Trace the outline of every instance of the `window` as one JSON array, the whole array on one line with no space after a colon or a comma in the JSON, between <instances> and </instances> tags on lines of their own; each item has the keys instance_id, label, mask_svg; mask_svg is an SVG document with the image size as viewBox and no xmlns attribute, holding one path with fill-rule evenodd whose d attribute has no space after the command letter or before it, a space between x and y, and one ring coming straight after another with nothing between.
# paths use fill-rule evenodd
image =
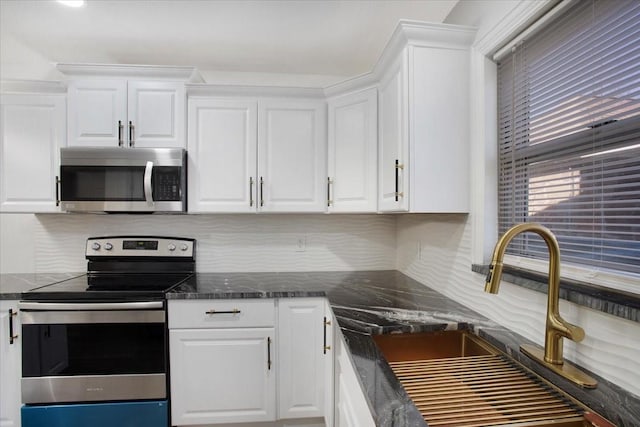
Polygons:
<instances>
[{"instance_id":1,"label":"window","mask_svg":"<svg viewBox=\"0 0 640 427\"><path fill-rule=\"evenodd\" d=\"M558 238L563 261L599 269L640 275L640 3L636 0L583 0L571 5L542 28L518 44L498 64L498 164L499 233L503 233L517 222L538 222L550 228ZM536 235L529 233L516 237L506 253L529 258L547 259L546 244Z\"/></svg>"}]
</instances>

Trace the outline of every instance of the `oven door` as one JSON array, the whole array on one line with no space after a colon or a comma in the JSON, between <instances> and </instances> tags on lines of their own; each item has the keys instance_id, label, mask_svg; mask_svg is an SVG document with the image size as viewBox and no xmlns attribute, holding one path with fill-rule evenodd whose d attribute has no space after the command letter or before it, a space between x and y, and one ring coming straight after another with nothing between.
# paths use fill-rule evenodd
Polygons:
<instances>
[{"instance_id":1,"label":"oven door","mask_svg":"<svg viewBox=\"0 0 640 427\"><path fill-rule=\"evenodd\" d=\"M164 399L166 395L167 349L165 313L163 302L91 303L55 303L21 302L19 306L22 320L22 400L25 404L148 399Z\"/></svg>"}]
</instances>

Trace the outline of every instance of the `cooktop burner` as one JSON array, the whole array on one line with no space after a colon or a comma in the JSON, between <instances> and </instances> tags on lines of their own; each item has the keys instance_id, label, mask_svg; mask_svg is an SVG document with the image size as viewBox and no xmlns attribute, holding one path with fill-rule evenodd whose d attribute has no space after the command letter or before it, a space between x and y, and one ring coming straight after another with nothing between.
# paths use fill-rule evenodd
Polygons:
<instances>
[{"instance_id":1,"label":"cooktop burner","mask_svg":"<svg viewBox=\"0 0 640 427\"><path fill-rule=\"evenodd\" d=\"M35 289L23 294L23 300L42 301L136 301L163 300L167 292L179 285L194 279L195 265L195 240L182 238L122 236L88 238L86 246L86 257L88 261L88 273L83 275Z\"/></svg>"}]
</instances>

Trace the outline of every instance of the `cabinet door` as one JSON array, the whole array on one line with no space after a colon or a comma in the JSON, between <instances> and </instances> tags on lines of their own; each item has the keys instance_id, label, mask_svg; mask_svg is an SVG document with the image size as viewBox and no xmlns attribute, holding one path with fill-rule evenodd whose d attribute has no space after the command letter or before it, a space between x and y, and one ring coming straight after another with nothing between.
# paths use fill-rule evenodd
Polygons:
<instances>
[{"instance_id":1,"label":"cabinet door","mask_svg":"<svg viewBox=\"0 0 640 427\"><path fill-rule=\"evenodd\" d=\"M409 153L408 124L408 94L406 73L407 67L405 50L403 52L379 82L379 164L378 169L379 185L378 192L379 196L377 208L381 211L407 211L409 207L409 171L408 159Z\"/></svg>"},{"instance_id":2,"label":"cabinet door","mask_svg":"<svg viewBox=\"0 0 640 427\"><path fill-rule=\"evenodd\" d=\"M371 89L331 99L328 104L328 142L329 206L329 212L375 212L377 207L377 93L375 89Z\"/></svg>"},{"instance_id":3,"label":"cabinet door","mask_svg":"<svg viewBox=\"0 0 640 427\"><path fill-rule=\"evenodd\" d=\"M56 212L60 210L56 205L56 178L59 161L59 148L64 145L65 135L65 99L63 95L28 95L8 94L1 97L0 144L1 151L0 164L0 212Z\"/></svg>"},{"instance_id":4,"label":"cabinet door","mask_svg":"<svg viewBox=\"0 0 640 427\"><path fill-rule=\"evenodd\" d=\"M259 210L267 212L324 212L326 208L326 106L324 101L311 101L270 100L259 103L258 134L258 176Z\"/></svg>"},{"instance_id":5,"label":"cabinet door","mask_svg":"<svg viewBox=\"0 0 640 427\"><path fill-rule=\"evenodd\" d=\"M184 83L172 82L154 82L128 81L128 119L126 136L130 147L151 147L184 148L186 144L185 126L186 118L186 95Z\"/></svg>"},{"instance_id":6,"label":"cabinet door","mask_svg":"<svg viewBox=\"0 0 640 427\"><path fill-rule=\"evenodd\" d=\"M189 167L189 212L256 212L257 128L257 103L253 101L198 98L189 100L188 137Z\"/></svg>"},{"instance_id":7,"label":"cabinet door","mask_svg":"<svg viewBox=\"0 0 640 427\"><path fill-rule=\"evenodd\" d=\"M325 339L325 300L321 298L297 298L295 299L280 299L278 309L278 348L279 352L278 365L279 419L314 417L320 417L324 416L325 370L325 359L332 356L327 354Z\"/></svg>"},{"instance_id":8,"label":"cabinet door","mask_svg":"<svg viewBox=\"0 0 640 427\"><path fill-rule=\"evenodd\" d=\"M114 147L126 143L127 125L127 85L125 80L71 80L68 85L68 146L107 146Z\"/></svg>"},{"instance_id":9,"label":"cabinet door","mask_svg":"<svg viewBox=\"0 0 640 427\"><path fill-rule=\"evenodd\" d=\"M21 350L20 337L14 338L12 341L11 336L15 336L19 334L20 330L19 315L10 315L10 313L18 313L17 308L17 301L0 301L0 377L3 381L0 381L0 427L20 427L21 387L20 389L21 371Z\"/></svg>"},{"instance_id":10,"label":"cabinet door","mask_svg":"<svg viewBox=\"0 0 640 427\"><path fill-rule=\"evenodd\" d=\"M410 119L411 149L411 165L412 183L410 199L412 212L431 212L435 213L468 212L470 200L469 159L469 58L468 51L464 49L443 49L413 46L409 52L409 85L411 89Z\"/></svg>"},{"instance_id":11,"label":"cabinet door","mask_svg":"<svg viewBox=\"0 0 640 427\"><path fill-rule=\"evenodd\" d=\"M246 329L174 329L169 331L171 371L171 425L272 421L275 420L276 373L275 368L276 354L273 339L275 332L274 328L262 328Z\"/></svg>"},{"instance_id":12,"label":"cabinet door","mask_svg":"<svg viewBox=\"0 0 640 427\"><path fill-rule=\"evenodd\" d=\"M344 338L341 336L336 338L335 395L335 427L374 427L376 424L372 417L370 409L358 380L356 371L351 362L348 351L345 347Z\"/></svg>"},{"instance_id":13,"label":"cabinet door","mask_svg":"<svg viewBox=\"0 0 640 427\"><path fill-rule=\"evenodd\" d=\"M325 423L325 427L333 427L335 422L334 418L335 414L334 407L335 397L334 372L336 352L336 344L335 340L337 328L337 324L329 302L325 299L325 314L323 319L324 325L324 343L325 347L324 368L324 384L325 388L324 397L325 405L324 409Z\"/></svg>"}]
</instances>

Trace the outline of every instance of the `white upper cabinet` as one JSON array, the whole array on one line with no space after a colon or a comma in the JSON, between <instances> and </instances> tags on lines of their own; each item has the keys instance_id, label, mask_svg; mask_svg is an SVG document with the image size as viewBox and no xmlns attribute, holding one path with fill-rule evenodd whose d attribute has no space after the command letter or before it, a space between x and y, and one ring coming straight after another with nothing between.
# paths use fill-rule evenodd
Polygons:
<instances>
[{"instance_id":1,"label":"white upper cabinet","mask_svg":"<svg viewBox=\"0 0 640 427\"><path fill-rule=\"evenodd\" d=\"M408 186L405 182L404 166L408 158L408 121L406 98L408 94L406 88L407 76L405 76L406 68L406 57L403 53L391 66L383 76L379 84L379 157L378 176L379 180L378 207L380 211L393 211L398 210L405 211L409 210L408 195L405 191Z\"/></svg>"},{"instance_id":2,"label":"white upper cabinet","mask_svg":"<svg viewBox=\"0 0 640 427\"><path fill-rule=\"evenodd\" d=\"M389 45L401 45L402 49L390 50L383 55L379 88L379 187L378 210L383 211L446 213L464 213L469 211L469 116L469 46L476 32L469 28L440 24L417 24L402 22ZM399 42L403 36L408 40L403 43Z\"/></svg>"},{"instance_id":3,"label":"white upper cabinet","mask_svg":"<svg viewBox=\"0 0 640 427\"><path fill-rule=\"evenodd\" d=\"M259 103L258 136L258 176L259 210L265 212L324 212L326 208L326 106L324 101L286 100L268 100Z\"/></svg>"},{"instance_id":4,"label":"white upper cabinet","mask_svg":"<svg viewBox=\"0 0 640 427\"><path fill-rule=\"evenodd\" d=\"M183 83L167 82L151 82L112 80L71 80L69 84L69 123L68 140L70 146L112 146L135 147L185 147L185 89Z\"/></svg>"},{"instance_id":5,"label":"white upper cabinet","mask_svg":"<svg viewBox=\"0 0 640 427\"><path fill-rule=\"evenodd\" d=\"M186 144L186 95L185 82L195 79L195 69L187 67L69 64L59 64L57 69L69 76L68 85L68 146L102 146L183 148Z\"/></svg>"},{"instance_id":6,"label":"white upper cabinet","mask_svg":"<svg viewBox=\"0 0 640 427\"><path fill-rule=\"evenodd\" d=\"M326 106L323 100L201 96L192 96L189 100L188 126L189 178L189 212L324 212L326 208Z\"/></svg>"},{"instance_id":7,"label":"white upper cabinet","mask_svg":"<svg viewBox=\"0 0 640 427\"><path fill-rule=\"evenodd\" d=\"M189 174L189 212L256 212L257 127L257 105L255 101L202 98L191 98L189 102L188 130Z\"/></svg>"},{"instance_id":8,"label":"white upper cabinet","mask_svg":"<svg viewBox=\"0 0 640 427\"><path fill-rule=\"evenodd\" d=\"M375 212L377 207L377 92L375 88L342 95L328 100L328 180L327 184L328 208L329 212Z\"/></svg>"},{"instance_id":9,"label":"white upper cabinet","mask_svg":"<svg viewBox=\"0 0 640 427\"><path fill-rule=\"evenodd\" d=\"M56 179L59 155L59 148L65 145L66 121L66 106L64 94L3 94L1 98L0 129L0 212L58 212L57 200Z\"/></svg>"},{"instance_id":10,"label":"white upper cabinet","mask_svg":"<svg viewBox=\"0 0 640 427\"><path fill-rule=\"evenodd\" d=\"M70 146L122 146L125 142L125 127L128 127L127 118L127 86L126 81L112 80L85 80L83 81L70 81L68 89L69 98L68 119L68 140Z\"/></svg>"}]
</instances>

